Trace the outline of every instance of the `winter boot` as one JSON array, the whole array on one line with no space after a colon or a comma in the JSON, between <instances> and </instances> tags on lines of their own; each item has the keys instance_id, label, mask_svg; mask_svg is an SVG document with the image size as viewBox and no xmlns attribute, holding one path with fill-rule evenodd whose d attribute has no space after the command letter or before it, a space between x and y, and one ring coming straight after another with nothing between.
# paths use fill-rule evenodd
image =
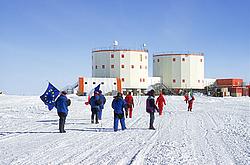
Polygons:
<instances>
[{"instance_id":1,"label":"winter boot","mask_svg":"<svg viewBox=\"0 0 250 165\"><path fill-rule=\"evenodd\" d=\"M152 126L153 127L149 127L149 129L155 130L156 129Z\"/></svg>"}]
</instances>

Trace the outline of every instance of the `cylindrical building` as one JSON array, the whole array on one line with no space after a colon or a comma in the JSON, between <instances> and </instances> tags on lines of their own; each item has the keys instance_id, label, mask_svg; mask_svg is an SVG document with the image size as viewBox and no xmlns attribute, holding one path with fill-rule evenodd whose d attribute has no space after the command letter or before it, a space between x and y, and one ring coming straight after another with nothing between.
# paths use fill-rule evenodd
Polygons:
<instances>
[{"instance_id":1,"label":"cylindrical building","mask_svg":"<svg viewBox=\"0 0 250 165\"><path fill-rule=\"evenodd\" d=\"M113 48L115 49L101 49L93 50L92 53L92 77L107 78L120 78L122 82L122 88L125 89L146 89L147 87L148 75L148 51L146 50L135 50L121 49L117 49Z\"/></svg>"},{"instance_id":2,"label":"cylindrical building","mask_svg":"<svg viewBox=\"0 0 250 165\"><path fill-rule=\"evenodd\" d=\"M189 89L203 89L204 87L204 54L202 53L161 53L157 54L153 54L153 76L157 77L161 77L162 79L163 84L170 88Z\"/></svg>"}]
</instances>

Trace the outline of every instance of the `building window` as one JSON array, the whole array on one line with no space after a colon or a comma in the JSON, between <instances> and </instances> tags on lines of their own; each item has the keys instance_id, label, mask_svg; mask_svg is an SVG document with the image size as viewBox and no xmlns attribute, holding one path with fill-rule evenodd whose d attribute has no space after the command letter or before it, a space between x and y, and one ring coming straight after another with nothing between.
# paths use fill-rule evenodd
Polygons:
<instances>
[{"instance_id":1,"label":"building window","mask_svg":"<svg viewBox=\"0 0 250 165\"><path fill-rule=\"evenodd\" d=\"M124 58L124 54L121 54L121 58Z\"/></svg>"},{"instance_id":2,"label":"building window","mask_svg":"<svg viewBox=\"0 0 250 165\"><path fill-rule=\"evenodd\" d=\"M111 58L114 58L114 54L111 54Z\"/></svg>"},{"instance_id":3,"label":"building window","mask_svg":"<svg viewBox=\"0 0 250 165\"><path fill-rule=\"evenodd\" d=\"M126 81L123 79L125 78L120 79L122 80L122 82Z\"/></svg>"},{"instance_id":4,"label":"building window","mask_svg":"<svg viewBox=\"0 0 250 165\"><path fill-rule=\"evenodd\" d=\"M140 61L142 61L142 54L140 54Z\"/></svg>"},{"instance_id":5,"label":"building window","mask_svg":"<svg viewBox=\"0 0 250 165\"><path fill-rule=\"evenodd\" d=\"M185 60L185 58L182 58L183 63Z\"/></svg>"},{"instance_id":6,"label":"building window","mask_svg":"<svg viewBox=\"0 0 250 165\"><path fill-rule=\"evenodd\" d=\"M145 69L147 69L147 66L145 66Z\"/></svg>"},{"instance_id":7,"label":"building window","mask_svg":"<svg viewBox=\"0 0 250 165\"><path fill-rule=\"evenodd\" d=\"M200 59L200 62L202 62L202 59Z\"/></svg>"},{"instance_id":8,"label":"building window","mask_svg":"<svg viewBox=\"0 0 250 165\"><path fill-rule=\"evenodd\" d=\"M102 65L102 69L105 69L105 65Z\"/></svg>"},{"instance_id":9,"label":"building window","mask_svg":"<svg viewBox=\"0 0 250 165\"><path fill-rule=\"evenodd\" d=\"M132 70L134 67L134 65L131 65Z\"/></svg>"},{"instance_id":10,"label":"building window","mask_svg":"<svg viewBox=\"0 0 250 165\"><path fill-rule=\"evenodd\" d=\"M116 82L114 82L114 85L116 85Z\"/></svg>"},{"instance_id":11,"label":"building window","mask_svg":"<svg viewBox=\"0 0 250 165\"><path fill-rule=\"evenodd\" d=\"M204 80L202 80L202 83L204 83Z\"/></svg>"},{"instance_id":12,"label":"building window","mask_svg":"<svg viewBox=\"0 0 250 165\"><path fill-rule=\"evenodd\" d=\"M93 84L96 84L96 82L93 82Z\"/></svg>"},{"instance_id":13,"label":"building window","mask_svg":"<svg viewBox=\"0 0 250 165\"><path fill-rule=\"evenodd\" d=\"M176 58L173 58L173 62L177 61L176 60Z\"/></svg>"},{"instance_id":14,"label":"building window","mask_svg":"<svg viewBox=\"0 0 250 165\"><path fill-rule=\"evenodd\" d=\"M155 63L155 60L153 60L153 63Z\"/></svg>"},{"instance_id":15,"label":"building window","mask_svg":"<svg viewBox=\"0 0 250 165\"><path fill-rule=\"evenodd\" d=\"M87 82L84 83L87 84Z\"/></svg>"},{"instance_id":16,"label":"building window","mask_svg":"<svg viewBox=\"0 0 250 165\"><path fill-rule=\"evenodd\" d=\"M95 68L98 69L98 66L96 64Z\"/></svg>"},{"instance_id":17,"label":"building window","mask_svg":"<svg viewBox=\"0 0 250 165\"><path fill-rule=\"evenodd\" d=\"M157 58L157 62L160 62L159 58L158 60Z\"/></svg>"},{"instance_id":18,"label":"building window","mask_svg":"<svg viewBox=\"0 0 250 165\"><path fill-rule=\"evenodd\" d=\"M143 78L143 82L145 82L145 78Z\"/></svg>"},{"instance_id":19,"label":"building window","mask_svg":"<svg viewBox=\"0 0 250 165\"><path fill-rule=\"evenodd\" d=\"M105 82L101 82L102 86L104 83Z\"/></svg>"},{"instance_id":20,"label":"building window","mask_svg":"<svg viewBox=\"0 0 250 165\"><path fill-rule=\"evenodd\" d=\"M200 80L198 80L198 83L200 83Z\"/></svg>"},{"instance_id":21,"label":"building window","mask_svg":"<svg viewBox=\"0 0 250 165\"><path fill-rule=\"evenodd\" d=\"M147 56L145 56L145 60L147 60Z\"/></svg>"},{"instance_id":22,"label":"building window","mask_svg":"<svg viewBox=\"0 0 250 165\"><path fill-rule=\"evenodd\" d=\"M142 82L142 79L140 77L140 82Z\"/></svg>"},{"instance_id":23,"label":"building window","mask_svg":"<svg viewBox=\"0 0 250 165\"><path fill-rule=\"evenodd\" d=\"M140 65L140 69L142 69L142 65Z\"/></svg>"},{"instance_id":24,"label":"building window","mask_svg":"<svg viewBox=\"0 0 250 165\"><path fill-rule=\"evenodd\" d=\"M124 68L124 65L121 65L121 68Z\"/></svg>"},{"instance_id":25,"label":"building window","mask_svg":"<svg viewBox=\"0 0 250 165\"><path fill-rule=\"evenodd\" d=\"M185 83L185 79L182 79L182 83Z\"/></svg>"},{"instance_id":26,"label":"building window","mask_svg":"<svg viewBox=\"0 0 250 165\"><path fill-rule=\"evenodd\" d=\"M111 68L114 68L114 65L111 65Z\"/></svg>"},{"instance_id":27,"label":"building window","mask_svg":"<svg viewBox=\"0 0 250 165\"><path fill-rule=\"evenodd\" d=\"M173 83L176 83L176 81L177 80L173 79Z\"/></svg>"}]
</instances>

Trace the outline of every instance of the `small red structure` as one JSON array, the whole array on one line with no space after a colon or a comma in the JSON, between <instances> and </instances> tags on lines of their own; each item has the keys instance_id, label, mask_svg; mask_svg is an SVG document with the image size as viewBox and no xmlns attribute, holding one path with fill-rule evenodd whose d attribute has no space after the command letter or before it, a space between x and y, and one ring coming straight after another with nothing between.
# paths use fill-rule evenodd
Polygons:
<instances>
[{"instance_id":1,"label":"small red structure","mask_svg":"<svg viewBox=\"0 0 250 165\"><path fill-rule=\"evenodd\" d=\"M229 79L217 79L216 82L217 86L220 87L229 87L227 88L232 87L241 87L243 83L243 79L236 79L233 78Z\"/></svg>"}]
</instances>

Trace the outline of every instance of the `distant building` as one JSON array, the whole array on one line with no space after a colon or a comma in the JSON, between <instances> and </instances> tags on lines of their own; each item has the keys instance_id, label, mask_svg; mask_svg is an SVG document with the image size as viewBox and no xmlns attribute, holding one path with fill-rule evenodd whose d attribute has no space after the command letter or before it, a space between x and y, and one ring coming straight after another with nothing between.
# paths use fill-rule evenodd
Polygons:
<instances>
[{"instance_id":1,"label":"distant building","mask_svg":"<svg viewBox=\"0 0 250 165\"><path fill-rule=\"evenodd\" d=\"M120 78L122 83L122 89L125 90L142 90L147 89L148 85L148 51L146 50L137 50L121 49L117 49L113 48L115 49L101 49L93 50L92 53L92 77L95 78Z\"/></svg>"},{"instance_id":2,"label":"distant building","mask_svg":"<svg viewBox=\"0 0 250 165\"><path fill-rule=\"evenodd\" d=\"M87 94L98 85L100 84L100 91L101 89L104 94L114 91L117 91L122 92L122 88L121 79L119 78L93 78L83 77L79 77L78 82L78 92L77 90L78 95L85 95Z\"/></svg>"},{"instance_id":3,"label":"distant building","mask_svg":"<svg viewBox=\"0 0 250 165\"><path fill-rule=\"evenodd\" d=\"M170 88L188 89L192 88L193 89L204 89L204 57L203 53L174 53L170 52L172 53L164 53L154 54L153 57L153 76L156 77L161 77L162 79L163 84Z\"/></svg>"}]
</instances>

